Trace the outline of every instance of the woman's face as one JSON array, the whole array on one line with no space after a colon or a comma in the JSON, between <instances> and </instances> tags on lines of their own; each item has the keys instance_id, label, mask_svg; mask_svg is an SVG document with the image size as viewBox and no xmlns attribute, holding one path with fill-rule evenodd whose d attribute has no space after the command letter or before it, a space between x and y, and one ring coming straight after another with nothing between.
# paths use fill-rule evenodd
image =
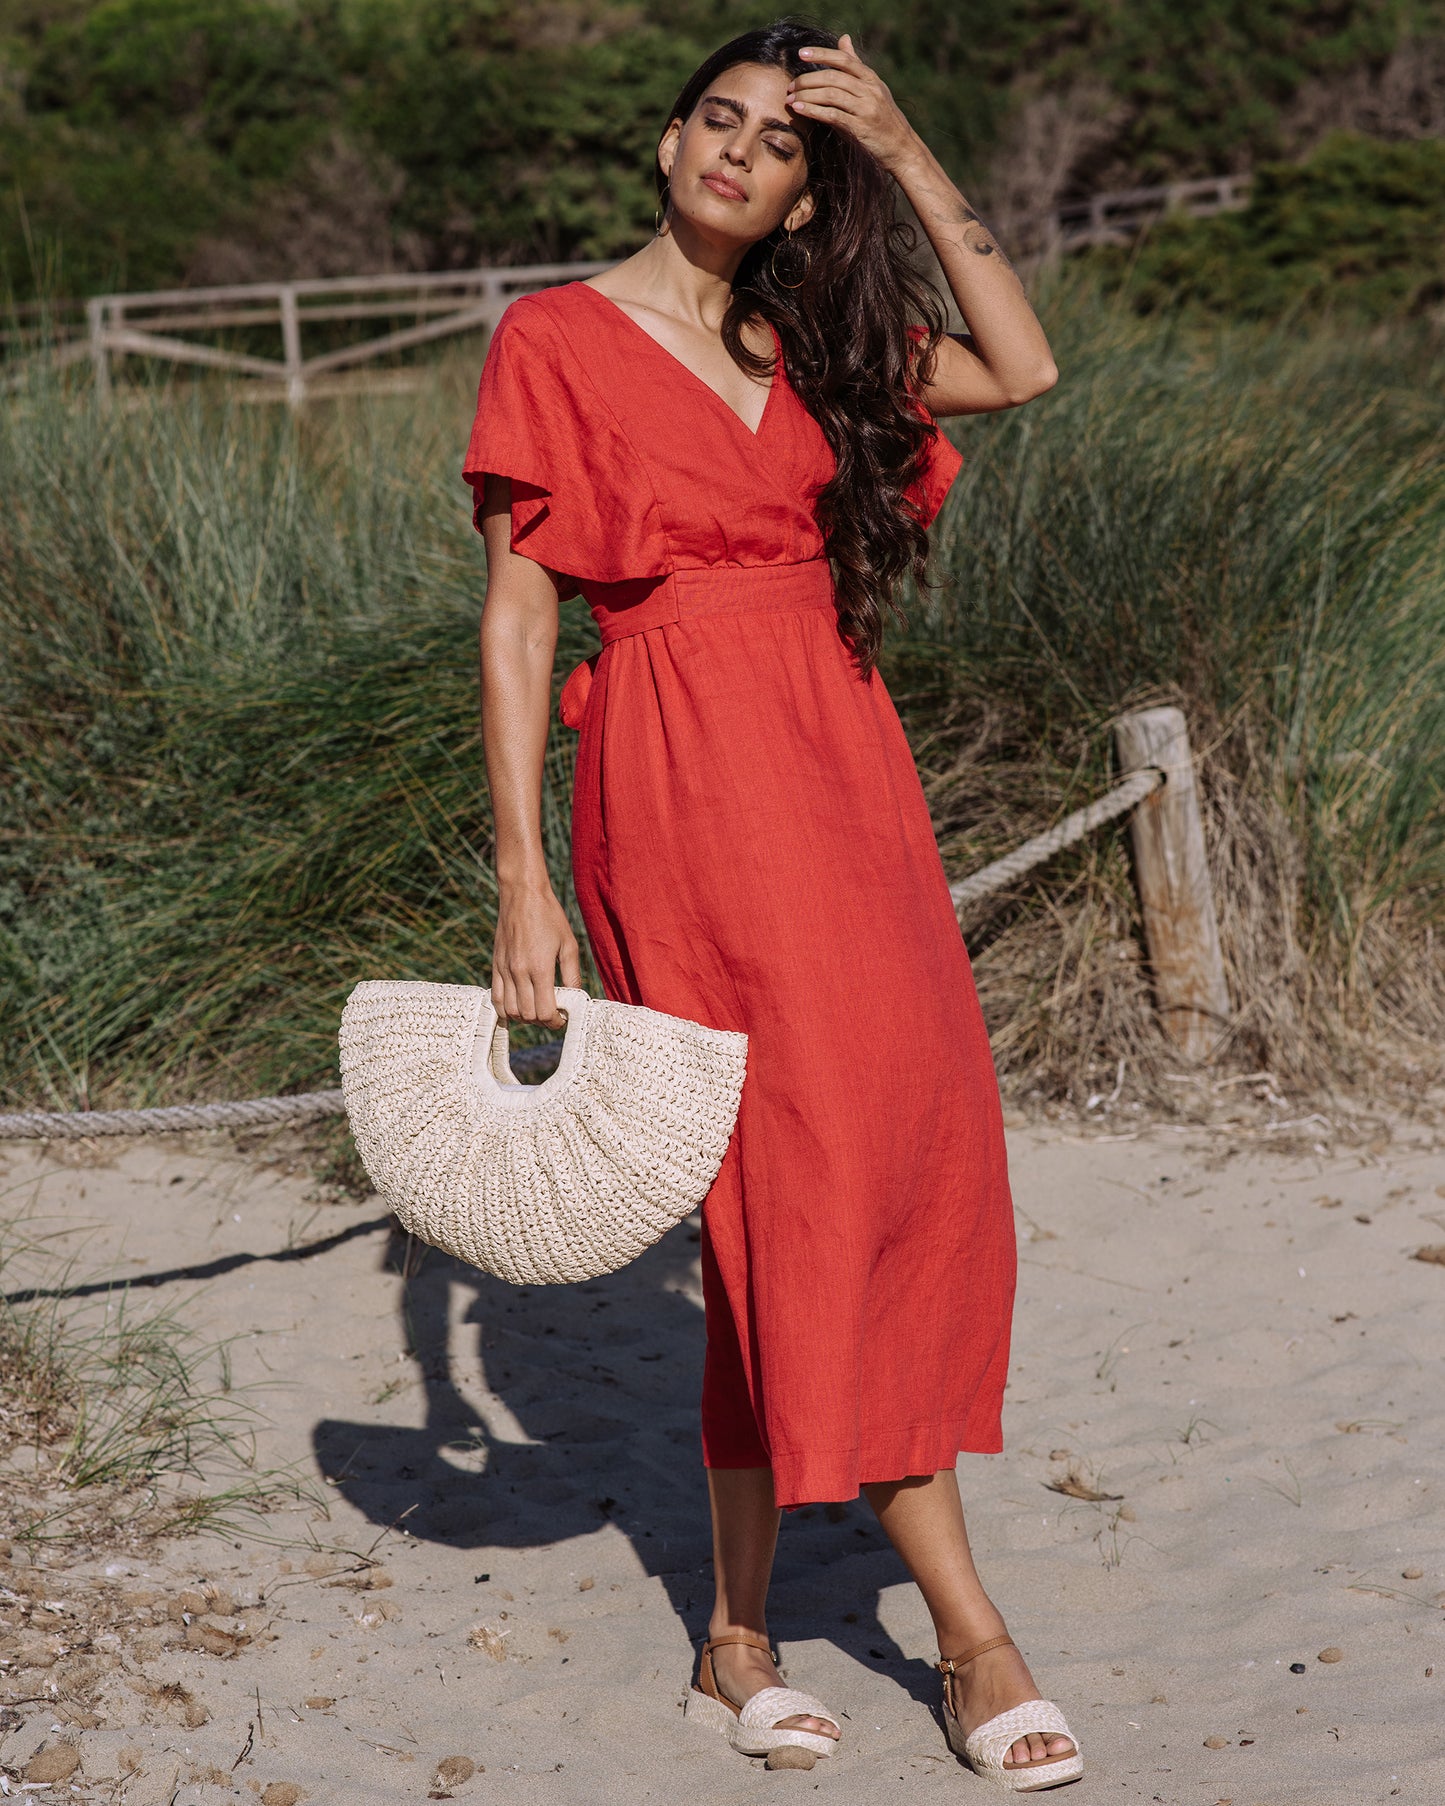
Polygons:
<instances>
[{"instance_id":1,"label":"woman's face","mask_svg":"<svg viewBox=\"0 0 1445 1806\"><path fill-rule=\"evenodd\" d=\"M669 206L709 240L748 245L765 237L783 223L795 231L811 216L804 122L791 120L785 99L790 80L783 69L743 62L725 71L713 82L685 122L672 121L659 146L659 161L667 177Z\"/></svg>"}]
</instances>

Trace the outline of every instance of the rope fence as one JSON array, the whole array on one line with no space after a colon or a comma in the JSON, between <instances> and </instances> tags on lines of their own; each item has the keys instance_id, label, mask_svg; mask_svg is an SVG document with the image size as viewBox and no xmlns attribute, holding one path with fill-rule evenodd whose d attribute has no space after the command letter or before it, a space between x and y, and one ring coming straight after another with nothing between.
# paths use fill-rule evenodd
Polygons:
<instances>
[{"instance_id":1,"label":"rope fence","mask_svg":"<svg viewBox=\"0 0 1445 1806\"><path fill-rule=\"evenodd\" d=\"M341 1089L219 1103L126 1110L67 1113L32 1112L0 1115L0 1140L68 1139L269 1126L284 1123L297 1124L346 1113ZM508 1059L513 1072L524 1076L553 1066L562 1043L550 1042L531 1048L512 1050Z\"/></svg>"},{"instance_id":2,"label":"rope fence","mask_svg":"<svg viewBox=\"0 0 1445 1806\"><path fill-rule=\"evenodd\" d=\"M1111 820L1130 813L1142 917L1161 1019L1183 1054L1206 1059L1229 1010L1187 732L1181 710L1160 708L1121 716L1115 731L1121 762L1129 774L1111 791L949 888L956 910L1001 890ZM345 1113L340 1089L280 1097L148 1109L65 1113L31 1112L0 1114L0 1140L63 1139L240 1128L304 1122ZM552 1070L561 1050L560 1040L510 1053L511 1069L523 1077Z\"/></svg>"},{"instance_id":3,"label":"rope fence","mask_svg":"<svg viewBox=\"0 0 1445 1806\"><path fill-rule=\"evenodd\" d=\"M1017 849L949 887L956 909L1006 887L1102 825L1133 809L1165 781L1164 773L1154 767L1137 772L1102 797L1066 817L1054 827L1020 845Z\"/></svg>"}]
</instances>

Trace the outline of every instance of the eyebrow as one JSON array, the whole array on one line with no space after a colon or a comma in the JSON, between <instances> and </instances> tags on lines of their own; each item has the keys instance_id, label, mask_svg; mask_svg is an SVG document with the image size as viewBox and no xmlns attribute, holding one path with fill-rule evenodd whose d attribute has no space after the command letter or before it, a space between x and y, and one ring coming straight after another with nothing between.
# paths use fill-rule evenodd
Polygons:
<instances>
[{"instance_id":1,"label":"eyebrow","mask_svg":"<svg viewBox=\"0 0 1445 1806\"><path fill-rule=\"evenodd\" d=\"M718 95L709 95L704 97L702 105L713 104L732 110L742 120L746 120L749 110L745 103L738 100ZM761 123L763 130L776 129L788 132L802 140L802 135L796 124L786 119L772 118L764 118Z\"/></svg>"}]
</instances>

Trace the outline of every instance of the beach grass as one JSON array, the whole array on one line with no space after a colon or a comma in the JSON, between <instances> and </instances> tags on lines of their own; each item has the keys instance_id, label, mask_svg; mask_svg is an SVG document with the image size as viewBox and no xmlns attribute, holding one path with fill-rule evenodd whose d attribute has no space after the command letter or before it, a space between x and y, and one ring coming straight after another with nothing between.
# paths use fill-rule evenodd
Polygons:
<instances>
[{"instance_id":1,"label":"beach grass","mask_svg":"<svg viewBox=\"0 0 1445 1806\"><path fill-rule=\"evenodd\" d=\"M84 392L39 375L0 412L0 742L5 804L0 836L0 1091L8 1106L62 1109L242 1096L335 1083L337 1019L351 985L377 975L486 984L495 900L474 668L485 567L459 471L481 350L473 343L435 364L419 392L316 404L298 419L204 382L137 384L104 416ZM1067 266L1036 296L1063 378L1027 408L953 424L967 463L935 532L936 587L906 600L909 628L891 635L883 668L915 745L949 873L960 876L1108 786L1111 720L1124 708L1168 700L1184 706L1197 750L1235 1016L1219 1054L1221 1073L1266 1068L1285 1086L1426 1084L1445 1007L1445 476L1439 346L1425 326L1225 325L1142 317ZM1167 1104L1179 1065L1152 1012L1123 826L1118 824L963 918L1001 1070L1016 1093L1081 1105L1124 1059L1133 1095ZM566 872L572 734L557 727L548 759L544 822L554 878L581 932ZM565 606L556 681L597 644L584 606Z\"/></svg>"},{"instance_id":2,"label":"beach grass","mask_svg":"<svg viewBox=\"0 0 1445 1806\"><path fill-rule=\"evenodd\" d=\"M313 1482L298 1473L264 1470L255 1461L255 1432L265 1413L232 1374L231 1336L208 1341L171 1306L148 1309L127 1284L90 1274L64 1245L65 1233L22 1208L0 1214L0 1539L36 1550L43 1546L131 1544L164 1536L230 1532L282 1504L321 1501Z\"/></svg>"}]
</instances>

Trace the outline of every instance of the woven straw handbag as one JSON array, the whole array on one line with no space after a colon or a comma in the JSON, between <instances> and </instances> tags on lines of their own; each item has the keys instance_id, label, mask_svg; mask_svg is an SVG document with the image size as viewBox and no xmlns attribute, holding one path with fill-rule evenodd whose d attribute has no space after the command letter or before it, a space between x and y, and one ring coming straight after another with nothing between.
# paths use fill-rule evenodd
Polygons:
<instances>
[{"instance_id":1,"label":"woven straw handbag","mask_svg":"<svg viewBox=\"0 0 1445 1806\"><path fill-rule=\"evenodd\" d=\"M735 1123L745 1071L747 1036L561 986L556 993L567 1026L557 1069L540 1085L520 1084L509 1065L507 1027L499 1021L488 989L422 982L370 981L358 984L345 1004L340 1031L340 1065L345 1104L358 1153L379 1195L414 1236L514 1284L571 1282L614 1271L633 1260L700 1204L718 1171Z\"/></svg>"}]
</instances>

